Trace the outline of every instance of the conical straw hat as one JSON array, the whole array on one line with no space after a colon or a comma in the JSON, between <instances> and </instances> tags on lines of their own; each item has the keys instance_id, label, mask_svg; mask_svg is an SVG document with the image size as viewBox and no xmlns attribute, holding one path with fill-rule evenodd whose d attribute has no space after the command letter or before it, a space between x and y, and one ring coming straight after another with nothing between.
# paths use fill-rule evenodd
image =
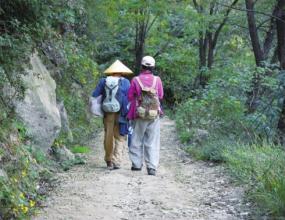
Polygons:
<instances>
[{"instance_id":1,"label":"conical straw hat","mask_svg":"<svg viewBox=\"0 0 285 220\"><path fill-rule=\"evenodd\" d=\"M128 67L124 65L121 61L117 60L111 65L111 66L104 71L105 74L109 75L115 73L122 73L124 75L128 75L133 73Z\"/></svg>"}]
</instances>

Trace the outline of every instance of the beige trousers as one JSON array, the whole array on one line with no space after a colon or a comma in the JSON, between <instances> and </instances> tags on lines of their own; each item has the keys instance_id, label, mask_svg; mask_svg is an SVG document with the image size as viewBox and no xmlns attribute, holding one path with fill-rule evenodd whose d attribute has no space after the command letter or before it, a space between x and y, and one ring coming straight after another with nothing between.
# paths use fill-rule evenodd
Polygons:
<instances>
[{"instance_id":1,"label":"beige trousers","mask_svg":"<svg viewBox=\"0 0 285 220\"><path fill-rule=\"evenodd\" d=\"M120 165L125 146L126 146L126 136L121 136L119 132L119 122L118 124L119 113L106 113L105 112L103 121L104 123L104 132L105 130L104 139L105 157L105 161L108 162L110 161L117 165Z\"/></svg>"}]
</instances>

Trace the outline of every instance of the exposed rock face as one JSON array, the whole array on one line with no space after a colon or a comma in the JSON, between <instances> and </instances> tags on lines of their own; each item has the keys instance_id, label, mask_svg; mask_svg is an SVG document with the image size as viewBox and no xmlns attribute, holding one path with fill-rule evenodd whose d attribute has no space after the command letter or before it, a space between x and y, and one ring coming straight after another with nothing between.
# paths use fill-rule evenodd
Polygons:
<instances>
[{"instance_id":1,"label":"exposed rock face","mask_svg":"<svg viewBox=\"0 0 285 220\"><path fill-rule=\"evenodd\" d=\"M55 42L45 41L46 42L42 43L41 47L43 51L46 56L51 62L53 65L57 67L57 66L66 65L68 64L68 62L65 55L63 51L64 51L63 45L57 45L55 46L56 43Z\"/></svg>"},{"instance_id":2,"label":"exposed rock face","mask_svg":"<svg viewBox=\"0 0 285 220\"><path fill-rule=\"evenodd\" d=\"M13 145L18 146L20 145L20 141L18 133L14 132L13 132L9 134L9 144Z\"/></svg>"},{"instance_id":3,"label":"exposed rock face","mask_svg":"<svg viewBox=\"0 0 285 220\"><path fill-rule=\"evenodd\" d=\"M66 161L73 160L75 159L75 155L68 149L64 146L60 146L62 147L54 147L52 148L52 152L57 160L60 162L64 162Z\"/></svg>"},{"instance_id":4,"label":"exposed rock face","mask_svg":"<svg viewBox=\"0 0 285 220\"><path fill-rule=\"evenodd\" d=\"M59 111L56 104L56 84L43 64L37 54L33 54L30 59L31 69L27 69L27 75L24 76L23 79L26 89L24 100L16 103L16 112L19 118L23 121L27 128L28 133L31 137L35 145L40 147L44 149L48 149L52 144L59 133L61 128L61 120Z\"/></svg>"},{"instance_id":5,"label":"exposed rock face","mask_svg":"<svg viewBox=\"0 0 285 220\"><path fill-rule=\"evenodd\" d=\"M7 180L8 178L7 173L2 169L0 169L0 179Z\"/></svg>"},{"instance_id":6,"label":"exposed rock face","mask_svg":"<svg viewBox=\"0 0 285 220\"><path fill-rule=\"evenodd\" d=\"M56 80L61 79L63 76L64 72L62 66L68 66L68 62L66 56L64 52L64 45L56 42L46 41L41 44L41 49L45 55L46 57L50 62L46 62L45 64L47 69L50 70L51 70L50 73L52 77Z\"/></svg>"},{"instance_id":7,"label":"exposed rock face","mask_svg":"<svg viewBox=\"0 0 285 220\"><path fill-rule=\"evenodd\" d=\"M58 108L60 113L61 123L62 127L61 132L67 136L69 142L73 142L73 137L72 132L69 126L69 122L67 112L64 105L63 101L59 101L61 102L57 102L57 108Z\"/></svg>"}]
</instances>

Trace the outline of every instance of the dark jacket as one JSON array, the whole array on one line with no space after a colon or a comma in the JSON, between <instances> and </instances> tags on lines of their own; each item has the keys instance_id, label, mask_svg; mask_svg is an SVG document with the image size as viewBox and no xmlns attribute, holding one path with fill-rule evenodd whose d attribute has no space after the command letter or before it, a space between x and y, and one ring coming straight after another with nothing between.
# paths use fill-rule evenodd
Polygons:
<instances>
[{"instance_id":1,"label":"dark jacket","mask_svg":"<svg viewBox=\"0 0 285 220\"><path fill-rule=\"evenodd\" d=\"M129 80L128 80L123 77L121 77L119 82L120 84L116 97L119 102L121 106L119 120L120 133L121 135L125 135L128 134L128 122L126 116L127 118L128 108L128 100L127 96L129 88L130 88L130 84ZM101 95L103 96L102 100L104 100L105 94L105 86L106 78L101 78L98 84L92 94L93 97L97 97Z\"/></svg>"}]
</instances>

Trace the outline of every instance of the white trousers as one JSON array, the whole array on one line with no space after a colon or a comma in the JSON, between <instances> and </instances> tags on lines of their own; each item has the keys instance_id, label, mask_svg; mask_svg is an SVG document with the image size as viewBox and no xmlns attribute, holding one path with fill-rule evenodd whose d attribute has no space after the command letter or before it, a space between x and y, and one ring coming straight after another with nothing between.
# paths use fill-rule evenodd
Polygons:
<instances>
[{"instance_id":1,"label":"white trousers","mask_svg":"<svg viewBox=\"0 0 285 220\"><path fill-rule=\"evenodd\" d=\"M129 155L132 162L132 166L136 168L141 168L143 164L143 160L145 159L146 166L149 168L157 169L159 162L160 139L160 119L158 118L154 120L146 120L138 119L134 120L133 127L133 131L130 148L129 149Z\"/></svg>"}]
</instances>

